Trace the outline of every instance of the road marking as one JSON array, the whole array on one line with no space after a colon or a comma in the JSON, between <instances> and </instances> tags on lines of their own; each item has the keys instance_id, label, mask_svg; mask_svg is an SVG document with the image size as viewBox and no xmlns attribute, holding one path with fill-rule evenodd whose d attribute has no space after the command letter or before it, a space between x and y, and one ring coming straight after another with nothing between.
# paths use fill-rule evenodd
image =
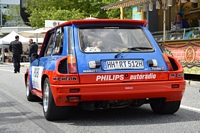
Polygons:
<instances>
[{"instance_id":1,"label":"road marking","mask_svg":"<svg viewBox=\"0 0 200 133\"><path fill-rule=\"evenodd\" d=\"M52 123L51 123L45 119L44 118L44 117L34 111L35 108L30 109L26 106L21 103L18 99L14 98L13 98L6 93L5 93L0 90L0 97L6 102L0 102L4 104L2 105L6 105L9 107L6 107L11 109L13 108L18 111L16 113L18 114L19 112L19 116L18 117L20 121L20 118L25 121L30 121L32 122L39 127L39 132L42 131L56 133L66 133L66 131L64 131L60 128L54 124ZM11 131L12 127L8 127L8 131L10 129ZM26 118L23 117L25 116ZM11 124L13 125L12 122Z\"/></svg>"},{"instance_id":2,"label":"road marking","mask_svg":"<svg viewBox=\"0 0 200 133\"><path fill-rule=\"evenodd\" d=\"M14 71L5 69L0 69L0 70L5 71L11 72L14 73ZM18 73L21 74L25 74L23 73Z\"/></svg>"},{"instance_id":3,"label":"road marking","mask_svg":"<svg viewBox=\"0 0 200 133\"><path fill-rule=\"evenodd\" d=\"M184 109L192 111L199 113L200 113L200 109L198 108L191 107L182 105L180 106L183 110Z\"/></svg>"}]
</instances>

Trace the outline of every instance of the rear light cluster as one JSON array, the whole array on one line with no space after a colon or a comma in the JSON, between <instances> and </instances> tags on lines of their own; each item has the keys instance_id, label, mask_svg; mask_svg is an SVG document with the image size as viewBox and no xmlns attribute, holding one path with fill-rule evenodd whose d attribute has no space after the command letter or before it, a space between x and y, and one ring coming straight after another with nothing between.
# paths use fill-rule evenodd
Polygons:
<instances>
[{"instance_id":1,"label":"rear light cluster","mask_svg":"<svg viewBox=\"0 0 200 133\"><path fill-rule=\"evenodd\" d=\"M68 58L67 62L68 68L68 73L71 74L76 74L77 72L77 68L76 59L74 55L69 55Z\"/></svg>"},{"instance_id":2,"label":"rear light cluster","mask_svg":"<svg viewBox=\"0 0 200 133\"><path fill-rule=\"evenodd\" d=\"M69 55L68 58L62 59L59 63L58 68L58 72L64 74L77 74L77 68L76 59L74 55Z\"/></svg>"},{"instance_id":3,"label":"rear light cluster","mask_svg":"<svg viewBox=\"0 0 200 133\"><path fill-rule=\"evenodd\" d=\"M67 98L68 102L73 103L75 103L80 102L81 96L77 96L79 95L75 96L67 96ZM70 88L70 93L72 93L76 94L80 92L80 88Z\"/></svg>"},{"instance_id":4,"label":"rear light cluster","mask_svg":"<svg viewBox=\"0 0 200 133\"><path fill-rule=\"evenodd\" d=\"M80 101L80 96L68 96L67 98L68 102L72 103L76 103Z\"/></svg>"}]
</instances>

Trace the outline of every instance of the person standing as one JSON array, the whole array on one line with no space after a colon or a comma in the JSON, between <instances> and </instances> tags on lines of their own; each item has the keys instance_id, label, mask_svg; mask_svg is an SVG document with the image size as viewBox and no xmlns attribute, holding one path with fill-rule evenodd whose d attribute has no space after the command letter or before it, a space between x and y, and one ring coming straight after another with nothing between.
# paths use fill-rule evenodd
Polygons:
<instances>
[{"instance_id":1,"label":"person standing","mask_svg":"<svg viewBox=\"0 0 200 133\"><path fill-rule=\"evenodd\" d=\"M14 73L20 72L20 63L21 55L23 51L22 48L22 44L19 40L19 36L17 34L15 37L15 40L11 42L9 46L9 50L12 52L13 56L14 71Z\"/></svg>"},{"instance_id":2,"label":"person standing","mask_svg":"<svg viewBox=\"0 0 200 133\"><path fill-rule=\"evenodd\" d=\"M172 23L172 27L176 26L175 27L176 29L189 28L190 26L186 20L182 18L184 17L183 16L182 13L178 12L180 13L177 13L176 17L176 21Z\"/></svg>"},{"instance_id":3,"label":"person standing","mask_svg":"<svg viewBox=\"0 0 200 133\"><path fill-rule=\"evenodd\" d=\"M30 63L32 63L34 59L30 56L34 53L36 53L37 55L38 51L38 46L34 41L33 43L33 39L29 39L29 44L30 42L29 47L29 51Z\"/></svg>"}]
</instances>

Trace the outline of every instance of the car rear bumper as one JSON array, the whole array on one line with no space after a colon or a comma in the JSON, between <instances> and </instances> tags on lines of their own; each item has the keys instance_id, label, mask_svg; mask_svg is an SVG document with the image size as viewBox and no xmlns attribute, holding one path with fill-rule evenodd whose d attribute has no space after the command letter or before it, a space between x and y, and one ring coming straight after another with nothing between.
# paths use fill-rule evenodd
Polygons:
<instances>
[{"instance_id":1,"label":"car rear bumper","mask_svg":"<svg viewBox=\"0 0 200 133\"><path fill-rule=\"evenodd\" d=\"M51 85L51 87L54 99L57 106L74 106L78 105L79 102L88 101L95 101L116 100L127 100L132 99L153 98L166 98L166 101L178 101L182 99L185 89L185 84L186 84L184 80L181 80L177 81L170 81L148 82L134 82L120 83L88 84L66 85ZM80 97L79 101L75 102L70 102L68 101L68 97ZM71 89L75 89L75 90L79 89L79 92L70 92ZM172 85L176 86L176 88L173 88Z\"/></svg>"}]
</instances>

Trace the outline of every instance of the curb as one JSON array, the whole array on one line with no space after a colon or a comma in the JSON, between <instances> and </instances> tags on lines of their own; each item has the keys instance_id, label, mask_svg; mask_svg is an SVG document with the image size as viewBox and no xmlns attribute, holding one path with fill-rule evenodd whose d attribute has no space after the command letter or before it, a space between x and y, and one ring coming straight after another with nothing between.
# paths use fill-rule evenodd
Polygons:
<instances>
[{"instance_id":1,"label":"curb","mask_svg":"<svg viewBox=\"0 0 200 133\"><path fill-rule=\"evenodd\" d=\"M186 85L190 86L194 86L199 87L200 85L200 81L198 81L186 80Z\"/></svg>"},{"instance_id":2,"label":"curb","mask_svg":"<svg viewBox=\"0 0 200 133\"><path fill-rule=\"evenodd\" d=\"M22 64L19 66L24 67L29 67L29 65L24 65Z\"/></svg>"}]
</instances>

